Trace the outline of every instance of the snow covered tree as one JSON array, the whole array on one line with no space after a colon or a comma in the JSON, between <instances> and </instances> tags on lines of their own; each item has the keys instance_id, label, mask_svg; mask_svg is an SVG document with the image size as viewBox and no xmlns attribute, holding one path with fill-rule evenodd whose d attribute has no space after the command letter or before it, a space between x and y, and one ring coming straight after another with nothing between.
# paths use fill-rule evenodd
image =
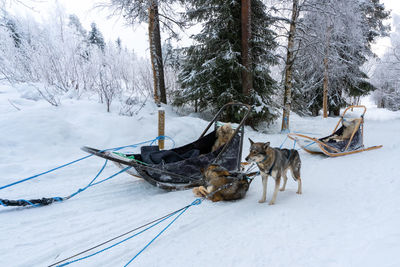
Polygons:
<instances>
[{"instance_id":1,"label":"snow covered tree","mask_svg":"<svg viewBox=\"0 0 400 267\"><path fill-rule=\"evenodd\" d=\"M99 45L99 34L94 34L96 42L88 48L89 41L86 32L76 16L69 16L59 7L55 12L51 12L49 17L42 18L40 23L32 17L12 17L0 18L0 79L6 79L12 83L30 83L36 90L39 95L53 105L58 106L64 96L79 98L83 95L90 97L97 94L100 102L106 104L107 112L111 110L113 102L117 100L121 101L120 113L130 115L135 114L132 110L133 104L148 98L150 94L147 87L148 77L140 77L141 69L151 65L147 62L138 60L132 51L123 49L113 42L103 45L103 51ZM14 23L10 24L15 31L5 27L6 23L11 18ZM15 43L16 31L19 35L18 48ZM97 28L93 32L100 33Z\"/></svg>"},{"instance_id":2,"label":"snow covered tree","mask_svg":"<svg viewBox=\"0 0 400 267\"><path fill-rule=\"evenodd\" d=\"M299 0L292 0L292 4L291 17L289 21L289 30L287 34L287 47L285 64L284 75L284 96L281 131L289 130L289 118L291 109L292 95L292 75L293 69L295 41L297 21L299 16L300 11Z\"/></svg>"},{"instance_id":3,"label":"snow covered tree","mask_svg":"<svg viewBox=\"0 0 400 267\"><path fill-rule=\"evenodd\" d=\"M251 0L251 20L250 59L251 64L250 69L253 87L248 95L243 94L242 70L245 68L242 61L241 30L241 0L235 0L231 1L203 0L190 1L186 14L190 20L202 23L203 27L202 31L193 37L195 43L183 50L184 55L181 65L181 71L179 75L179 81L183 89L177 96L174 103L180 105L190 102L201 110L210 107L214 109L218 109L230 101L237 101L250 104L252 108L252 114L249 123L254 126L261 121L270 121L276 116L273 102L271 97L275 90L275 82L270 76L270 66L276 63L276 58L272 51L276 46L274 39L275 33L269 29L273 20L266 12L266 8L260 0ZM241 114L237 111L226 115L226 120L236 121Z\"/></svg>"},{"instance_id":4,"label":"snow covered tree","mask_svg":"<svg viewBox=\"0 0 400 267\"><path fill-rule=\"evenodd\" d=\"M21 36L19 32L15 22L12 18L6 20L5 26L8 30L11 36L14 41L14 43L16 47L20 47L21 43Z\"/></svg>"},{"instance_id":5,"label":"snow covered tree","mask_svg":"<svg viewBox=\"0 0 400 267\"><path fill-rule=\"evenodd\" d=\"M92 22L94 23L91 23L91 29L88 34L88 39L89 43L98 46L103 52L104 50L105 44L103 35L102 34L98 29L96 23Z\"/></svg>"},{"instance_id":6,"label":"snow covered tree","mask_svg":"<svg viewBox=\"0 0 400 267\"><path fill-rule=\"evenodd\" d=\"M370 48L370 44L375 38L386 34L387 27L383 27L382 20L387 17L388 13L377 12L377 9L370 9L375 12L365 10L365 2L357 0L340 0L334 1L328 0L314 2L314 10L309 10L302 19L300 29L301 34L297 44L298 53L295 63L294 85L295 89L293 108L297 111L317 115L320 109L325 106L331 115L338 115L341 107L346 106L350 96L358 96L367 94L374 88L368 80L368 76L362 71L361 67L367 60L368 56L373 55ZM371 16L376 16L374 21ZM307 111L303 112L305 106ZM378 2L372 0L370 2Z\"/></svg>"},{"instance_id":7,"label":"snow covered tree","mask_svg":"<svg viewBox=\"0 0 400 267\"><path fill-rule=\"evenodd\" d=\"M373 95L373 96L379 108L385 108L396 111L400 109L400 15L393 15L394 32L391 35L391 47L387 49L387 50L380 60L374 64L375 68L373 75L373 83L377 88Z\"/></svg>"},{"instance_id":8,"label":"snow covered tree","mask_svg":"<svg viewBox=\"0 0 400 267\"><path fill-rule=\"evenodd\" d=\"M121 50L122 48L122 42L120 38L119 36L115 42L118 49Z\"/></svg>"},{"instance_id":9,"label":"snow covered tree","mask_svg":"<svg viewBox=\"0 0 400 267\"><path fill-rule=\"evenodd\" d=\"M106 6L114 10L112 14L121 13L126 20L130 23L137 23L148 22L149 36L150 58L153 70L154 88L154 96L155 102L167 103L167 97L164 76L164 68L162 52L161 33L161 24L165 25L167 29L171 30L170 33L176 37L176 33L172 30L174 26L171 24L182 25L179 21L170 17L175 15L175 7L171 6L175 2L179 2L176 0L145 0L141 1L129 0L109 0L110 3Z\"/></svg>"},{"instance_id":10,"label":"snow covered tree","mask_svg":"<svg viewBox=\"0 0 400 267\"><path fill-rule=\"evenodd\" d=\"M78 34L85 38L87 33L83 26L82 25L79 18L76 15L72 14L70 16L69 14L69 19L68 26L74 29L76 32ZM104 43L104 40L103 41Z\"/></svg>"}]
</instances>

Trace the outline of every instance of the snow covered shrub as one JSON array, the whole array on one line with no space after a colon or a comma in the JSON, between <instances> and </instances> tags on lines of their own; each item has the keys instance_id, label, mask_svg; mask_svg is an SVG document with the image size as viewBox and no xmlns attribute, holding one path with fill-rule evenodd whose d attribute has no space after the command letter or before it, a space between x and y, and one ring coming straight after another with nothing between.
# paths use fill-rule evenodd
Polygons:
<instances>
[{"instance_id":1,"label":"snow covered shrub","mask_svg":"<svg viewBox=\"0 0 400 267\"><path fill-rule=\"evenodd\" d=\"M0 27L0 73L12 83L30 83L46 101L53 105L59 105L64 95L79 98L83 95L89 97L97 93L100 102L105 104L108 112L114 100L120 100L124 110L130 110L125 106L133 101L127 101L126 95L133 98L143 94L145 100L152 90L151 75L147 74L147 69L150 65L148 61L138 60L133 52L121 47L121 41L104 44L104 38L95 23L91 24L91 31L87 32L82 26L77 16L73 15L67 16L59 7L51 16L40 23L32 18L15 18L3 17L0 22L7 27Z\"/></svg>"},{"instance_id":2,"label":"snow covered shrub","mask_svg":"<svg viewBox=\"0 0 400 267\"><path fill-rule=\"evenodd\" d=\"M393 17L394 31L391 35L391 46L382 57L376 64L375 70L373 74L373 78L374 84L378 89L374 92L373 97L377 104L381 108L385 108L396 111L400 109L400 80L399 76L400 64L400 15L394 15Z\"/></svg>"}]
</instances>

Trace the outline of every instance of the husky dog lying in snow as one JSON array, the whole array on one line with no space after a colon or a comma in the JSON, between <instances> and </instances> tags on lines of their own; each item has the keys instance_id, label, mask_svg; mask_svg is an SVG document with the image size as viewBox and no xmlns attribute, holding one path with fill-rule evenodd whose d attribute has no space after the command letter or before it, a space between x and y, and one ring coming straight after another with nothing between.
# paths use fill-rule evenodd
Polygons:
<instances>
[{"instance_id":1,"label":"husky dog lying in snow","mask_svg":"<svg viewBox=\"0 0 400 267\"><path fill-rule=\"evenodd\" d=\"M223 200L235 200L240 199L244 197L248 189L251 182L244 174L240 173L231 173L223 167L216 164L210 164L207 169L202 171L204 178L205 182L205 186L202 186L193 188L193 193L197 196L202 197L206 197L215 202Z\"/></svg>"},{"instance_id":2,"label":"husky dog lying in snow","mask_svg":"<svg viewBox=\"0 0 400 267\"><path fill-rule=\"evenodd\" d=\"M234 131L230 123L226 123L218 128L216 132L217 139L214 144L212 148L212 152L216 150L223 145L226 144L234 133Z\"/></svg>"},{"instance_id":3,"label":"husky dog lying in snow","mask_svg":"<svg viewBox=\"0 0 400 267\"><path fill-rule=\"evenodd\" d=\"M287 170L291 170L293 179L298 182L298 187L297 194L302 194L302 185L300 175L301 162L299 154L297 150L291 149L292 150L287 149L271 148L269 142L265 143L260 142L256 143L249 138L250 144L250 152L246 159L249 162L255 162L259 168L262 178L263 190L262 197L259 201L259 203L265 202L266 198L267 182L268 176L272 176L275 181L275 188L272 199L269 203L270 205L274 204L280 184L281 177L284 177L284 183L280 191L284 191L287 183Z\"/></svg>"}]
</instances>

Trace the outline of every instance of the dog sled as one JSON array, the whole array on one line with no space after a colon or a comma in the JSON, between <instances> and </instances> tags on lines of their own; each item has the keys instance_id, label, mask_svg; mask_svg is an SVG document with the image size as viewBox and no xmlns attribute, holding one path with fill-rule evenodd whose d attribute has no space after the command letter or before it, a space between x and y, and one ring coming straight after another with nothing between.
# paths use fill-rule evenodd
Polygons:
<instances>
[{"instance_id":1,"label":"dog sled","mask_svg":"<svg viewBox=\"0 0 400 267\"><path fill-rule=\"evenodd\" d=\"M332 134L322 138L316 138L297 133L289 133L287 137L297 142L302 149L312 154L323 154L332 157L342 156L371 150L381 148L382 145L373 146L365 148L363 141L364 137L364 116L367 110L365 106L361 105L354 106L351 106L345 109ZM350 110L361 109L361 114L359 118L347 119L345 118L346 112Z\"/></svg>"},{"instance_id":2,"label":"dog sled","mask_svg":"<svg viewBox=\"0 0 400 267\"><path fill-rule=\"evenodd\" d=\"M201 171L212 163L218 164L230 171L240 171L242 150L244 134L244 124L250 113L250 106L245 104L237 103L228 103L221 108L197 140L193 142L180 147L167 150L160 150L158 146L141 146L141 154L131 154L118 152L104 151L86 146L81 149L89 153L112 161L121 169L131 166L126 172L136 177L142 178L153 185L166 190L183 190L205 184L203 178ZM218 121L223 113L229 108L239 107L240 111L243 116L240 122L227 142L214 151L211 150L217 139L216 130L221 123ZM214 131L207 133L214 124Z\"/></svg>"}]
</instances>

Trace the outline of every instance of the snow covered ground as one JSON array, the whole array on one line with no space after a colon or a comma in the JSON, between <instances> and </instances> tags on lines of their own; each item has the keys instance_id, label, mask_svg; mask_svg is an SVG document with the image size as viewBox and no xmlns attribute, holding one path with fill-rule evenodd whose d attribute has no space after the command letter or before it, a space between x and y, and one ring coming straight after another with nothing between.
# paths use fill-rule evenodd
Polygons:
<instances>
[{"instance_id":1,"label":"snow covered ground","mask_svg":"<svg viewBox=\"0 0 400 267\"><path fill-rule=\"evenodd\" d=\"M259 176L253 182L245 199L239 201L214 203L207 201L192 207L130 265L135 266L332 266L400 266L400 180L398 176L400 172L400 113L370 107L365 118L365 145L369 146L383 144L382 149L336 158L311 155L300 150L302 162L303 195L296 195L297 184L289 180L286 192L278 192L276 205L258 204L262 189ZM122 174L111 180L96 186L65 202L38 208L0 208L0 266L46 266L93 246L191 203L195 198L191 191L165 192L127 174ZM79 148L84 145L101 148L132 144L155 138L157 117L156 108L149 103L136 117L127 117L105 112L105 107L92 100L78 100L64 99L61 107L53 107L43 100L39 100L23 86L17 90L5 85L0 85L0 187L86 155ZM0 191L0 198L10 199L67 196L89 183L103 163L102 159L92 157L84 161L30 181ZM153 229L108 251L72 265L81 266L123 266L169 222L165 222ZM167 107L166 116L166 134L174 139L178 147L198 138L208 122L194 116L180 117ZM302 118L292 115L291 129L323 136L329 134L337 123L337 118ZM249 145L247 136L256 141L270 141L273 146L280 146L286 136L278 132L278 122L263 134L246 129L243 159L247 153ZM110 163L101 176L106 177L119 170ZM269 179L267 201L272 196L273 182ZM292 148L292 143L287 141L284 146Z\"/></svg>"}]
</instances>

